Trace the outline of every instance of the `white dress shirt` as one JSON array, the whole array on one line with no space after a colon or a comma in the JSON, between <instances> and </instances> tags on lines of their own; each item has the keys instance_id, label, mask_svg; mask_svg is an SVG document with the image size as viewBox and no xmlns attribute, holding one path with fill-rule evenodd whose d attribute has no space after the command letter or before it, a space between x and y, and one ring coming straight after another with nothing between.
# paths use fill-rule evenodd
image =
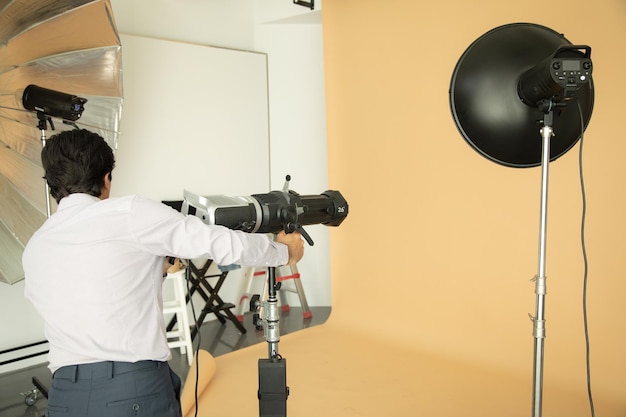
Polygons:
<instances>
[{"instance_id":1,"label":"white dress shirt","mask_svg":"<svg viewBox=\"0 0 626 417\"><path fill-rule=\"evenodd\" d=\"M24 252L25 295L42 315L45 323L45 335L50 344L49 367L53 372L61 366L106 361L168 360L171 356L167 343L162 307L162 271L164 256L173 256L184 259L209 258L222 265L235 264L250 266L278 266L288 263L287 246L272 241L266 236L233 231L224 227L205 225L198 217L184 215L158 202L134 196L101 200L86 194L72 194L60 201L58 209L31 238Z\"/></svg>"}]
</instances>

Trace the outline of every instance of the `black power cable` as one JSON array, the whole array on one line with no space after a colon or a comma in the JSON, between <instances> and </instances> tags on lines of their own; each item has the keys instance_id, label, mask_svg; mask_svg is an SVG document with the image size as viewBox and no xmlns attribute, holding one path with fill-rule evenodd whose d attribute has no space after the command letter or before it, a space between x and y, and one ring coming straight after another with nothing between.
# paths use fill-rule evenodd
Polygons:
<instances>
[{"instance_id":1,"label":"black power cable","mask_svg":"<svg viewBox=\"0 0 626 417\"><path fill-rule=\"evenodd\" d=\"M587 303L588 269L588 262L585 239L585 229L587 205L585 188L583 170L583 159L584 127L584 121L581 107L577 100L581 124L581 133L579 149L579 171L581 188L582 202L581 229L581 245L584 265L583 282L583 313L584 329L586 352L586 363L587 389L590 408L591 416L595 417L595 412L591 386L590 346L589 328L588 324Z\"/></svg>"}]
</instances>

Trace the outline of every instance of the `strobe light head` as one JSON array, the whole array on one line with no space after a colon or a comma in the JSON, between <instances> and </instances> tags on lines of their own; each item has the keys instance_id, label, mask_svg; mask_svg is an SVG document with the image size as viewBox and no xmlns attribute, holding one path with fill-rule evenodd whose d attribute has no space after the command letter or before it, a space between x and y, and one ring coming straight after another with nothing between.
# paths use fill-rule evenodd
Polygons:
<instances>
[{"instance_id":1,"label":"strobe light head","mask_svg":"<svg viewBox=\"0 0 626 417\"><path fill-rule=\"evenodd\" d=\"M81 116L87 99L53 90L41 87L32 84L26 87L22 95L22 104L25 109L36 112L70 121L77 121Z\"/></svg>"},{"instance_id":2,"label":"strobe light head","mask_svg":"<svg viewBox=\"0 0 626 417\"><path fill-rule=\"evenodd\" d=\"M222 195L206 196L200 196L185 190L181 211L183 214L194 215L207 224L224 226L234 230L239 230L252 233L276 233L282 230L289 231L297 230L303 232L300 228L304 226L318 224L335 227L340 225L348 215L348 203L339 191L329 190L317 195L301 195L291 190L287 191L282 190L248 196L226 196ZM303 236L307 237L304 231Z\"/></svg>"},{"instance_id":3,"label":"strobe light head","mask_svg":"<svg viewBox=\"0 0 626 417\"><path fill-rule=\"evenodd\" d=\"M589 82L592 74L591 47L584 45L563 45L542 61L522 74L518 83L518 94L522 101L529 106L536 107L542 100L551 99L564 101L575 98L576 91Z\"/></svg>"}]
</instances>

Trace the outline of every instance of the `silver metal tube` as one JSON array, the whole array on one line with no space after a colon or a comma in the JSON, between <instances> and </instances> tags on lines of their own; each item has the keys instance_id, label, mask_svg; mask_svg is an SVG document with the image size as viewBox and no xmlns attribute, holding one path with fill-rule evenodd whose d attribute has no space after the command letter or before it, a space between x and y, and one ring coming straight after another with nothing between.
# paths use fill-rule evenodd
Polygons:
<instances>
[{"instance_id":1,"label":"silver metal tube","mask_svg":"<svg viewBox=\"0 0 626 417\"><path fill-rule=\"evenodd\" d=\"M535 278L536 308L533 333L535 340L534 348L533 399L533 417L541 417L542 411L543 366L545 331L545 308L546 282L546 259L547 225L548 181L548 171L550 159L550 141L553 131L551 126L544 126L541 131L543 141L542 158L541 199L538 265L538 272Z\"/></svg>"},{"instance_id":2,"label":"silver metal tube","mask_svg":"<svg viewBox=\"0 0 626 417\"><path fill-rule=\"evenodd\" d=\"M268 267L268 279L267 283L268 287L268 298L265 312L265 338L268 344L268 352L269 360L278 357L278 343L280 339L279 318L276 279L276 267Z\"/></svg>"},{"instance_id":3,"label":"silver metal tube","mask_svg":"<svg viewBox=\"0 0 626 417\"><path fill-rule=\"evenodd\" d=\"M47 218L50 218L51 214L50 190L46 179L44 179L45 187L45 192L46 210ZM41 136L42 148L45 147L46 143L46 139L45 130L41 129Z\"/></svg>"},{"instance_id":4,"label":"silver metal tube","mask_svg":"<svg viewBox=\"0 0 626 417\"><path fill-rule=\"evenodd\" d=\"M279 320L278 304L276 296L272 298L268 299L265 312L266 313L265 324L265 337L268 344L268 353L270 359L276 357L278 353L278 343L280 339Z\"/></svg>"}]
</instances>

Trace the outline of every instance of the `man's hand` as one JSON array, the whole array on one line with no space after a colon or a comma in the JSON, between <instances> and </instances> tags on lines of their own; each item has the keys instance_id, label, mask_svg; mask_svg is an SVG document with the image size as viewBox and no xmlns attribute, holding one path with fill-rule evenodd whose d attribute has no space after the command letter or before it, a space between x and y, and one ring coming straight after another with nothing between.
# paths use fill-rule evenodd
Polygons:
<instances>
[{"instance_id":1,"label":"man's hand","mask_svg":"<svg viewBox=\"0 0 626 417\"><path fill-rule=\"evenodd\" d=\"M289 258L288 265L294 265L298 263L302 258L304 253L304 242L302 238L300 233L296 232L286 234L283 230L276 235L276 241L280 243L285 244L288 248Z\"/></svg>"},{"instance_id":2,"label":"man's hand","mask_svg":"<svg viewBox=\"0 0 626 417\"><path fill-rule=\"evenodd\" d=\"M185 268L184 264L180 259L176 258L169 257L165 257L164 259L163 270L163 277L164 277L169 273L173 273Z\"/></svg>"}]
</instances>

